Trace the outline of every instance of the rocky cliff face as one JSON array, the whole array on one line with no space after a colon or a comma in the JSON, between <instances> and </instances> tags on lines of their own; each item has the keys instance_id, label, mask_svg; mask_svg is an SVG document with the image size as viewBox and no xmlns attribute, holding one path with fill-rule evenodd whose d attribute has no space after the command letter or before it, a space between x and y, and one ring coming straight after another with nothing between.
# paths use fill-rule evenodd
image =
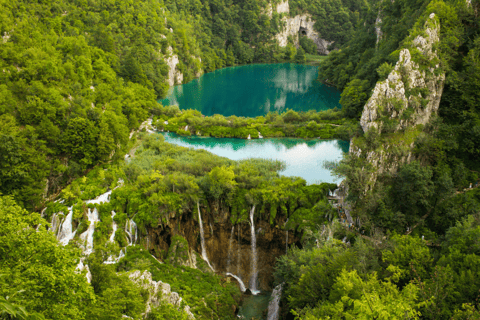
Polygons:
<instances>
[{"instance_id":1,"label":"rocky cliff face","mask_svg":"<svg viewBox=\"0 0 480 320\"><path fill-rule=\"evenodd\" d=\"M394 68L389 74L386 80L377 83L370 98L364 107L360 122L364 132L377 131L381 146L374 148L369 148L354 140L351 144L351 153L359 157L365 158L375 169L371 179L374 183L378 174L388 171L395 172L401 164L412 162L412 151L415 139L422 130L422 126L429 122L431 116L437 112L444 85L445 73L441 71L435 45L439 41L440 27L438 20L433 12L426 22L423 31L407 39L405 47L399 52L399 59Z\"/></svg>"},{"instance_id":2,"label":"rocky cliff face","mask_svg":"<svg viewBox=\"0 0 480 320\"><path fill-rule=\"evenodd\" d=\"M399 119L395 132L405 128L427 123L432 115L437 112L442 94L445 77L445 72L435 72L440 67L436 51L432 49L434 44L438 42L440 30L439 24L435 19L433 12L426 24L424 33L415 37L412 42L412 48L401 49L398 61L386 80L377 83L372 94L363 111L360 122L365 133L373 127L381 132L385 124L383 118ZM418 55L422 62L415 61L412 57L412 51ZM408 117L404 116L410 107ZM433 66L430 62L434 62Z\"/></svg>"},{"instance_id":3,"label":"rocky cliff face","mask_svg":"<svg viewBox=\"0 0 480 320\"><path fill-rule=\"evenodd\" d=\"M313 28L315 22L310 14L306 13L307 14L298 15L292 18L287 16L282 17L282 21L285 25L282 31L278 34L276 36L280 46L284 47L288 44L287 40L289 36L292 36L297 47L299 46L299 38L300 34L309 38L312 39L317 46L318 53L327 55L329 53L328 46L334 43L321 38L319 34ZM289 13L289 7L288 0L287 0L277 5L277 13Z\"/></svg>"},{"instance_id":4,"label":"rocky cliff face","mask_svg":"<svg viewBox=\"0 0 480 320\"><path fill-rule=\"evenodd\" d=\"M247 287L253 274L252 266L251 227L248 220L233 224L230 220L228 210L218 210L213 206L201 207L205 242L208 259L217 273L225 273L229 272L241 278ZM167 258L181 265L200 268L205 271L209 271L199 254L201 250L200 237L200 230L198 222L185 214L181 217L171 218L167 226L148 229L148 234L142 243L148 243L148 250L153 254L160 257L162 252L168 252ZM290 230L288 237L286 231L281 228L285 223L286 217L278 216L272 226L262 217L263 213L259 210L255 214L254 224L256 232L257 264L259 289L271 291L273 279L272 274L276 258L285 254L287 245L295 244L300 245L300 234ZM188 246L175 239L178 235L185 238Z\"/></svg>"}]
</instances>

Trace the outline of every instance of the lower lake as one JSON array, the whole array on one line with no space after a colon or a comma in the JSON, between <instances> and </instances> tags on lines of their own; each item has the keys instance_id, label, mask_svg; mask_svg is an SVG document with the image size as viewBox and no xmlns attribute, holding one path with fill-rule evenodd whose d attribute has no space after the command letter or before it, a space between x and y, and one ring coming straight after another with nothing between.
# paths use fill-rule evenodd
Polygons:
<instances>
[{"instance_id":1,"label":"lower lake","mask_svg":"<svg viewBox=\"0 0 480 320\"><path fill-rule=\"evenodd\" d=\"M335 182L336 177L331 174L330 170L324 167L324 162L335 162L342 159L344 153L347 153L349 148L349 142L340 140L309 140L289 138L280 138L248 140L228 138L206 138L193 136L187 137L179 136L173 133L161 133L165 136L165 141L173 144L196 149L204 149L217 155L234 160L238 160L250 158L260 158L284 161L287 166L286 170L279 173L286 176L297 176L306 180L308 184L323 182Z\"/></svg>"}]
</instances>

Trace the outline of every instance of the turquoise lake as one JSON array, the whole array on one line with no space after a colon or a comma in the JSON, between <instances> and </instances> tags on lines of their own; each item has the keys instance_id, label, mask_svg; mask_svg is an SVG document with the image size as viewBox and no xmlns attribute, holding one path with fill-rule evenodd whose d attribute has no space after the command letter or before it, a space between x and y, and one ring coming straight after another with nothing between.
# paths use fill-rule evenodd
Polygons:
<instances>
[{"instance_id":1,"label":"turquoise lake","mask_svg":"<svg viewBox=\"0 0 480 320\"><path fill-rule=\"evenodd\" d=\"M308 184L323 182L335 182L336 178L331 174L330 170L323 167L324 161L339 161L349 149L349 142L340 140L308 140L289 138L283 138L261 139L250 140L227 138L205 138L192 136L186 137L179 136L173 133L163 133L166 142L186 147L198 149L204 149L218 155L234 160L238 160L250 158L261 158L285 161L287 167L285 171L279 173L286 176L296 176L301 177L306 180Z\"/></svg>"},{"instance_id":2,"label":"turquoise lake","mask_svg":"<svg viewBox=\"0 0 480 320\"><path fill-rule=\"evenodd\" d=\"M171 88L167 98L161 101L163 105L177 104L182 109L197 109L207 116L216 114L254 117L264 115L270 111L284 112L287 108L299 111L315 110L319 111L339 107L340 92L334 88L324 85L317 81L318 68L313 66L283 63L284 64L259 64L221 69L204 75L188 83ZM285 161L287 169L279 173L286 176L297 176L306 180L308 184L323 182L335 182L336 178L322 165L327 161L339 161L349 149L349 142L336 140L310 140L287 138L245 140L241 139L190 137L184 137L171 133L163 133L167 142L181 146L204 149L221 156L234 160L253 158L261 158Z\"/></svg>"},{"instance_id":3,"label":"turquoise lake","mask_svg":"<svg viewBox=\"0 0 480 320\"><path fill-rule=\"evenodd\" d=\"M317 81L318 73L318 68L314 66L284 63L280 64L259 64L225 68L206 74L188 83L171 88L166 98L160 101L164 105L179 105L180 109L196 109L206 116L217 114L228 116L234 115L248 117L254 117L264 115L270 111L284 112L287 108L298 111L323 110L339 107L340 92L334 88L325 85Z\"/></svg>"}]
</instances>

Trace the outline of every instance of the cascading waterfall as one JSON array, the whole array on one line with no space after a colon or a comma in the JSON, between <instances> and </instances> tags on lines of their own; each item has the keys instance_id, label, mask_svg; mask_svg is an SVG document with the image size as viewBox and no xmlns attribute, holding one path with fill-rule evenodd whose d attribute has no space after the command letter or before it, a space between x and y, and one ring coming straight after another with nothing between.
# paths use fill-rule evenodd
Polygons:
<instances>
[{"instance_id":1,"label":"cascading waterfall","mask_svg":"<svg viewBox=\"0 0 480 320\"><path fill-rule=\"evenodd\" d=\"M113 256L109 256L105 262L104 260L104 264L113 264L118 262L121 258L125 257L127 249L126 247L122 249L121 249L119 253L118 257L114 258Z\"/></svg>"},{"instance_id":2,"label":"cascading waterfall","mask_svg":"<svg viewBox=\"0 0 480 320\"><path fill-rule=\"evenodd\" d=\"M90 255L93 251L93 241L95 226L96 222L100 221L99 217L99 213L97 208L91 209L89 207L87 215L88 221L90 222L89 226L85 232L80 235L80 239L86 244L84 252L85 255ZM92 200L85 201L86 204L98 204L106 202L109 202L109 198L112 192L111 190L97 197L96 199Z\"/></svg>"},{"instance_id":3,"label":"cascading waterfall","mask_svg":"<svg viewBox=\"0 0 480 320\"><path fill-rule=\"evenodd\" d=\"M250 288L251 292L255 295L261 292L257 290L257 275L258 277L257 270L257 257L256 242L256 238L254 222L254 218L255 204L250 211L251 233L251 237L252 259L252 275L250 284Z\"/></svg>"},{"instance_id":4,"label":"cascading waterfall","mask_svg":"<svg viewBox=\"0 0 480 320\"><path fill-rule=\"evenodd\" d=\"M245 285L241 279L241 278L231 273L227 272L226 275L235 278L238 282L240 286L241 291L244 292L246 291L246 289Z\"/></svg>"},{"instance_id":5,"label":"cascading waterfall","mask_svg":"<svg viewBox=\"0 0 480 320\"><path fill-rule=\"evenodd\" d=\"M116 214L116 212L112 210L111 214L112 220L112 228L113 230L111 235L109 239L109 242L113 243L114 242L115 234L116 234L117 226L116 222L113 220Z\"/></svg>"},{"instance_id":6,"label":"cascading waterfall","mask_svg":"<svg viewBox=\"0 0 480 320\"><path fill-rule=\"evenodd\" d=\"M279 306L282 290L283 284L279 284L281 285L276 286L273 291L271 296L272 298L269 303L268 307L268 311L267 320L278 320L279 318Z\"/></svg>"},{"instance_id":7,"label":"cascading waterfall","mask_svg":"<svg viewBox=\"0 0 480 320\"><path fill-rule=\"evenodd\" d=\"M84 263L84 259L86 258L81 258L78 264L77 265L76 269L80 271L81 272L86 269L87 271L86 276L88 284L89 283L91 283L92 277L92 275L87 264L86 266Z\"/></svg>"},{"instance_id":8,"label":"cascading waterfall","mask_svg":"<svg viewBox=\"0 0 480 320\"><path fill-rule=\"evenodd\" d=\"M60 227L59 231L57 235L57 238L62 245L67 245L71 239L73 239L77 231L73 231L72 225L73 211L73 207L68 207L69 212L63 221L63 222Z\"/></svg>"},{"instance_id":9,"label":"cascading waterfall","mask_svg":"<svg viewBox=\"0 0 480 320\"><path fill-rule=\"evenodd\" d=\"M128 246L130 246L136 243L137 237L137 226L135 222L134 223L133 218L126 221L125 229L125 233L126 233L129 239L128 240Z\"/></svg>"},{"instance_id":10,"label":"cascading waterfall","mask_svg":"<svg viewBox=\"0 0 480 320\"><path fill-rule=\"evenodd\" d=\"M95 227L95 223L99 221L99 214L97 208L92 209L88 209L88 213L87 214L88 220L90 223L86 231L80 235L80 239L86 244L84 247L84 254L87 255L91 254L93 251L93 239Z\"/></svg>"},{"instance_id":11,"label":"cascading waterfall","mask_svg":"<svg viewBox=\"0 0 480 320\"><path fill-rule=\"evenodd\" d=\"M234 230L234 226L232 226L231 233L229 241L228 253L227 264L227 269L225 270L229 271L231 263L231 251L233 242Z\"/></svg>"},{"instance_id":12,"label":"cascading waterfall","mask_svg":"<svg viewBox=\"0 0 480 320\"><path fill-rule=\"evenodd\" d=\"M205 262L207 262L208 266L212 269L211 270L215 272L208 259L206 249L204 235L203 223L201 218L201 214L199 206L199 202L197 202L198 215L199 219L200 231L201 241L202 257Z\"/></svg>"}]
</instances>

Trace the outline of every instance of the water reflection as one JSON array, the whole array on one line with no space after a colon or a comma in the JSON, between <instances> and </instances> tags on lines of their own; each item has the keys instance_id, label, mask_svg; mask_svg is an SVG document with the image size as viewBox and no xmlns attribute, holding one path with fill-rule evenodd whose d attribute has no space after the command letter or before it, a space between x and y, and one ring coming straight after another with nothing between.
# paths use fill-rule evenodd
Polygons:
<instances>
[{"instance_id":1,"label":"water reflection","mask_svg":"<svg viewBox=\"0 0 480 320\"><path fill-rule=\"evenodd\" d=\"M327 182L334 182L335 178L328 169L323 168L324 161L337 161L341 159L344 153L348 152L349 145L349 141L333 140L308 140L289 138L261 139L250 140L226 138L218 138L182 137L172 133L162 133L167 142L181 146L207 150L215 154L234 160L238 160L250 158L261 158L285 161L287 165L287 169L280 174L290 176L298 176L304 178L308 183Z\"/></svg>"},{"instance_id":2,"label":"water reflection","mask_svg":"<svg viewBox=\"0 0 480 320\"><path fill-rule=\"evenodd\" d=\"M318 69L314 66L290 64L261 64L237 67L225 68L205 75L186 84L171 88L167 98L161 101L164 105L177 104L183 109L197 109L205 115L221 114L227 116L233 115L249 117L255 117L273 111L284 112L287 108L299 111L318 110L324 110L339 106L340 92L334 88L326 86L317 81Z\"/></svg>"}]
</instances>

